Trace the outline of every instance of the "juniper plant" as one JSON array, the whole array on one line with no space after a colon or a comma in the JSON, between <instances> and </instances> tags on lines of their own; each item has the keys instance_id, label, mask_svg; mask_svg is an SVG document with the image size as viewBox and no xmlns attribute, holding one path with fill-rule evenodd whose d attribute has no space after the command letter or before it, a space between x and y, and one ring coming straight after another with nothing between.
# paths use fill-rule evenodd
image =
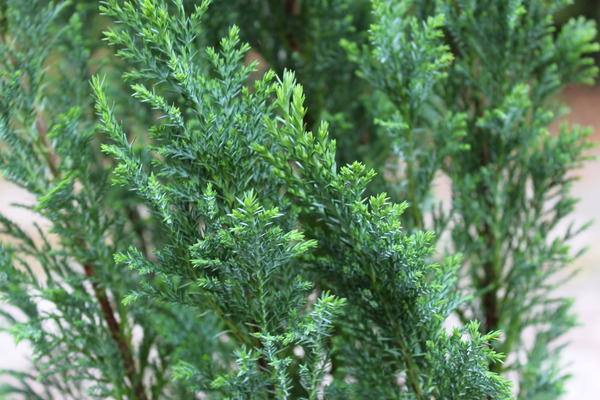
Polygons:
<instances>
[{"instance_id":1,"label":"juniper plant","mask_svg":"<svg viewBox=\"0 0 600 400\"><path fill-rule=\"evenodd\" d=\"M492 367L497 371L516 371L519 378L519 398L557 398L561 393L565 377L558 363L558 354L564 341L561 337L574 323L570 308L571 300L558 298L551 291L568 276L566 269L575 255L568 247L568 241L582 228L570 226L564 234L556 229L572 211L576 201L569 192L574 176L568 172L578 167L586 157L584 151L590 144L584 140L589 130L562 125L556 135L549 135L548 125L563 113L553 98L566 85L573 82L591 84L598 71L588 54L599 50L598 44L592 42L597 34L594 24L581 18L568 21L559 32L554 32L551 16L568 2L532 1L509 3L492 9L490 2L481 2L467 11L464 6L445 5L442 10L447 16L450 36L455 44L458 57L442 95L451 111L465 112L468 134L463 142L468 146L459 164L451 159L443 168L453 182L453 217L452 239L455 247L465 252L465 264L471 284L476 291L477 300L464 308L465 317L481 320L486 330L499 329L505 331L505 339L495 347L509 356L505 364ZM491 39L488 46L482 46L474 42L483 37ZM528 344L524 339L526 330L533 332L534 340ZM490 36L492 30L501 34Z\"/></svg>"},{"instance_id":2,"label":"juniper plant","mask_svg":"<svg viewBox=\"0 0 600 400\"><path fill-rule=\"evenodd\" d=\"M599 50L594 23L580 18L571 20L556 33L551 17L569 1L455 2L375 2L375 22L370 31L370 45L345 44L350 56L360 67L360 74L383 94L389 106L381 109L380 125L393 137L392 167L386 184L392 187L391 193L412 203L404 220L409 227L421 229L431 226L439 232L451 231L449 249L464 253L462 287L474 294L474 301L463 303L458 312L463 321L474 319L481 321L482 332L501 329L504 339L495 343L495 349L507 356L506 362L489 365L492 370L517 376L519 398L557 398L564 390L565 375L560 364L559 354L564 344L563 334L574 325L570 299L557 298L551 291L571 275L566 268L577 254L569 250L568 241L584 227L569 227L563 235L557 228L572 211L576 201L569 193L574 178L571 172L586 159L585 151L591 144L584 140L589 130L562 125L557 135L551 135L547 127L565 112L554 98L568 83L591 84L598 71L590 55ZM452 199L449 213L431 202L431 189L434 178L441 173L451 181ZM528 330L534 338L526 340Z\"/></svg>"},{"instance_id":3,"label":"juniper plant","mask_svg":"<svg viewBox=\"0 0 600 400\"><path fill-rule=\"evenodd\" d=\"M31 342L35 354L30 372L8 372L14 380L3 389L11 398L228 399L307 398L450 399L509 398L511 385L499 375L502 356L495 348L511 351L508 341L496 345L501 326L517 345L522 331L509 331L510 325L490 325L485 313L477 313L480 302L468 303L457 289L460 256L449 255L440 266L434 262L434 234L429 230L429 190L436 172L463 169L462 158L473 151L471 112L456 106L448 76L467 69L449 2L317 1L220 2L172 0L103 1L100 6L102 18L95 15L96 1L62 2L4 0L1 7L0 130L3 146L0 162L4 177L33 193L36 204L24 204L47 222L37 229L38 240L6 217L1 219L5 240L0 257L4 325L17 339ZM581 54L591 51L592 28L582 22L568 28L587 35L561 47L575 64L548 78L556 93L558 78L587 79L594 74ZM433 212L434 227L441 231L449 221L458 233L458 205L450 215ZM509 365L535 383L536 358ZM455 239L454 250L466 251L466 267L486 266L473 259L466 242ZM452 329L444 322L455 311L467 317L461 326ZM516 122L544 128L550 119L534 123L534 113ZM100 44L89 26L105 26L105 42ZM533 396L522 382L520 396Z\"/></svg>"}]
</instances>

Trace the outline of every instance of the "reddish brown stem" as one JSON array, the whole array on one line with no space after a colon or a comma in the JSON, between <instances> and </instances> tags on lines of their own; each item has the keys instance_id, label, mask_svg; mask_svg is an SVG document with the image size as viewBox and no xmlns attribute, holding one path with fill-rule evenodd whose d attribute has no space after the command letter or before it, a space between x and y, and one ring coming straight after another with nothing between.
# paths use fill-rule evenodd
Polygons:
<instances>
[{"instance_id":1,"label":"reddish brown stem","mask_svg":"<svg viewBox=\"0 0 600 400\"><path fill-rule=\"evenodd\" d=\"M129 345L122 335L120 325L116 318L112 307L104 289L98 283L95 278L94 266L90 263L86 263L84 266L85 275L90 279L95 296L99 302L104 320L108 327L111 337L118 347L122 358L126 374L132 385L135 385L134 390L137 400L147 400L147 398L141 377L136 378L135 366Z\"/></svg>"},{"instance_id":2,"label":"reddish brown stem","mask_svg":"<svg viewBox=\"0 0 600 400\"><path fill-rule=\"evenodd\" d=\"M93 264L88 262L83 265L85 274L90 281L96 298L101 308L102 315L110 333L112 339L117 345L119 349L127 377L131 384L136 386L134 388L135 395L138 400L147 400L147 398L141 377L136 378L135 364L131 352L130 346L122 335L120 326L117 320L105 290L97 282ZM48 156L48 162L52 175L56 178L60 178L60 172L58 168L58 158L54 152L47 138L47 127L42 117L38 113L36 120L38 131L42 145L46 148ZM83 240L79 240L83 246Z\"/></svg>"},{"instance_id":3,"label":"reddish brown stem","mask_svg":"<svg viewBox=\"0 0 600 400\"><path fill-rule=\"evenodd\" d=\"M122 335L120 326L117 320L105 290L97 282L93 264L88 262L83 265L85 274L90 281L96 298L101 308L101 313L110 333L112 340L117 344L124 366L126 375L131 384L135 386L134 391L137 400L148 400L141 376L136 378L135 365L129 344ZM47 137L48 129L46 124L40 112L36 108L36 122L39 138L46 151L48 165L54 178L60 178L61 174L58 168L58 157L54 151ZM78 241L84 246L83 240Z\"/></svg>"},{"instance_id":4,"label":"reddish brown stem","mask_svg":"<svg viewBox=\"0 0 600 400\"><path fill-rule=\"evenodd\" d=\"M299 7L295 0L286 0L286 11L289 18L293 18L293 17L298 15L300 11ZM299 52L300 50L299 46L297 42L292 34L288 34L288 39L290 47L294 52Z\"/></svg>"},{"instance_id":5,"label":"reddish brown stem","mask_svg":"<svg viewBox=\"0 0 600 400\"><path fill-rule=\"evenodd\" d=\"M484 316L484 332L489 332L499 330L500 314L497 285L499 278L493 259L488 259L483 263L484 276L480 284L480 289L486 290L482 298L482 305ZM496 239L491 226L486 220L483 224L481 233L486 240L488 249L494 249L496 245ZM489 166L491 162L489 155L489 145L484 143L480 153L481 165L485 167ZM491 363L488 368L495 373L502 373L502 363ZM480 192L485 200L488 198L490 189L486 183L483 183ZM489 212L494 214L494 205L491 203Z\"/></svg>"}]
</instances>

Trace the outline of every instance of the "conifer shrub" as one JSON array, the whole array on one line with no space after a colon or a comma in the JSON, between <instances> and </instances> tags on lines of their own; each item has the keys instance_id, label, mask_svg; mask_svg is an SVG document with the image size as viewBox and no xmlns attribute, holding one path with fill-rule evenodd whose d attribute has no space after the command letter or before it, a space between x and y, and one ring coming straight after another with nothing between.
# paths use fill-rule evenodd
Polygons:
<instances>
[{"instance_id":1,"label":"conifer shrub","mask_svg":"<svg viewBox=\"0 0 600 400\"><path fill-rule=\"evenodd\" d=\"M574 324L569 299L555 298L552 291L563 279L573 256L567 242L581 227L557 235L555 228L573 209L570 171L585 159L587 130L563 126L558 135L549 135L547 126L563 112L554 97L568 82L592 83L597 71L588 54L598 51L593 23L575 18L555 33L552 15L569 1L330 0L244 1L131 0L85 1L0 1L0 165L4 178L31 192L36 202L21 205L41 217L31 230L1 215L0 279L2 328L34 349L28 371L4 371L2 393L7 399L507 399L559 398L566 378L560 360L563 334ZM452 182L452 205L444 210L432 194L432 181L442 173ZM450 238L435 249L439 236Z\"/></svg>"}]
</instances>

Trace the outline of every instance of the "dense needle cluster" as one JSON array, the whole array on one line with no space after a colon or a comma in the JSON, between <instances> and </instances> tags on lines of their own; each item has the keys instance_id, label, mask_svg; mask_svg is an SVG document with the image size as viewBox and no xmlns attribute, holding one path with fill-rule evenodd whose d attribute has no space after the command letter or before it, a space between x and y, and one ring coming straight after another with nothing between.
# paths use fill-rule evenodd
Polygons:
<instances>
[{"instance_id":1,"label":"dense needle cluster","mask_svg":"<svg viewBox=\"0 0 600 400\"><path fill-rule=\"evenodd\" d=\"M559 136L551 136L546 128L561 113L552 98L568 82L591 83L597 71L586 54L597 51L594 25L582 19L571 21L555 33L551 17L566 1L329 0L207 1L176 0L86 1L0 0L0 165L4 178L34 194L35 204L21 204L40 216L40 224L29 230L0 215L0 282L2 327L34 348L29 371L4 371L2 393L11 399L457 399L558 398L565 380L559 365L560 336L573 324L567 299L553 299L551 292L572 256L566 243L576 232L555 238L553 228L573 210L568 172L583 161L586 131L563 127ZM444 210L431 195L432 181L441 173L452 181L452 205ZM448 231L449 245L435 251L437 238ZM531 327L536 335L532 345L523 341L523 332ZM451 327L450 316L459 316L461 326Z\"/></svg>"}]
</instances>

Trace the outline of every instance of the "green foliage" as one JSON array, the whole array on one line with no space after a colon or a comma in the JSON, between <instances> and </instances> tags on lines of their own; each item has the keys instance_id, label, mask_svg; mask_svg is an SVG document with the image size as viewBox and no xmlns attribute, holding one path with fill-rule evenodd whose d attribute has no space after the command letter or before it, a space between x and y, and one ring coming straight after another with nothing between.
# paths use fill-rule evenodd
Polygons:
<instances>
[{"instance_id":1,"label":"green foliage","mask_svg":"<svg viewBox=\"0 0 600 400\"><path fill-rule=\"evenodd\" d=\"M454 247L465 251L465 266L479 300L464 307L466 318L482 320L484 331L496 328L505 332L505 339L495 347L501 352L512 355L497 371L516 371L520 376L519 398L556 398L561 392L565 377L558 366L562 334L575 323L569 310L570 300L557 298L550 292L567 277L565 268L573 259L567 243L580 229L576 227L561 234L555 229L573 209L575 201L569 193L573 178L568 172L580 165L585 158L584 151L590 144L582 140L590 131L578 128L570 129L563 124L557 136L548 134L548 125L562 112L553 103L553 96L569 82L591 84L598 70L586 53L598 51L599 45L591 42L596 36L595 26L589 21L575 19L568 22L554 35L551 17L562 2L531 1L510 3L489 13L491 2L483 2L469 11L455 7L442 8L448 19L448 28L460 54L453 67L447 88L442 95L451 110L465 113L467 124L472 134L464 137L469 149L462 153L461 161L450 160L444 170L452 180L454 197L452 238ZM524 342L525 330L534 332L535 340L530 346ZM480 46L484 37L489 41L485 46ZM462 76L479 76L467 81Z\"/></svg>"},{"instance_id":2,"label":"green foliage","mask_svg":"<svg viewBox=\"0 0 600 400\"><path fill-rule=\"evenodd\" d=\"M460 138L465 135L464 115L440 108L435 89L437 83L445 81L447 70L453 59L449 46L443 42L443 15L439 14L420 18L427 9L427 2L416 6L404 1L398 2L376 1L374 5L374 23L371 27L369 41L359 50L357 44L345 42L350 58L361 66L359 74L383 95L382 105L376 113L375 120L392 142L382 153L386 162L381 175L388 177L382 186L396 199L406 199L411 205L404 218L410 228L425 229L425 215L433 179L449 157L460 157L460 152L464 147ZM420 8L421 12L414 14L414 7Z\"/></svg>"},{"instance_id":3,"label":"green foliage","mask_svg":"<svg viewBox=\"0 0 600 400\"><path fill-rule=\"evenodd\" d=\"M569 299L554 299L551 293L572 257L567 245L575 230L556 238L555 228L573 209L569 172L583 161L585 130L563 128L559 136L548 135L547 126L561 113L552 98L568 82L591 83L597 71L586 54L597 50L594 25L583 19L572 20L554 35L551 15L566 2L541 0L501 2L312 0L262 1L109 0L101 2L98 17L96 1L60 2L1 0L0 7L0 167L4 177L34 194L35 204L22 204L41 218L34 235L1 216L0 279L3 325L19 341L29 341L34 351L30 372L5 371L14 379L1 390L11 399L94 398L135 399L503 399L511 397L511 384L500 374L516 372L518 398L556 398L562 391L563 375L559 365L560 337L573 323ZM452 207L446 212L431 199L432 181L442 172L452 180ZM435 251L436 235L451 232L450 256ZM522 333L529 328L536 333L534 344L526 345ZM452 314L462 317L461 327L449 327ZM95 34L105 28L104 43Z\"/></svg>"},{"instance_id":4,"label":"green foliage","mask_svg":"<svg viewBox=\"0 0 600 400\"><path fill-rule=\"evenodd\" d=\"M350 388L357 398L406 398L398 390L398 378L405 382L412 398L476 398L487 396L502 399L506 392L506 385L498 376L488 373L484 365L498 360L498 356L484 350L483 346L494 338L493 334L481 338L473 337L465 344L458 333L448 337L442 325L449 313L461 301L452 290L458 262L457 256L447 261L443 269L426 261L434 249L428 244L432 236L431 232L419 232L407 236L401 231L400 218L407 205L390 203L384 194L364 199L362 194L375 173L357 162L336 171L334 143L327 140L327 126L323 123L316 135L303 130L304 109L302 88L294 83L292 74L286 73L277 92L277 106L281 117L267 123L267 128L282 149L274 153L259 144L253 147L274 166L274 173L286 182L289 194L293 195L299 206L301 224L304 216L322 223L317 227L306 224L306 234L317 239L319 256L311 260L329 281L328 286L348 300L350 309L341 323L346 329L345 341L337 343L341 373L355 377L360 384ZM439 359L465 360L473 348L483 360L477 373L464 375L438 374L437 363ZM460 387L464 385L470 390L455 392L438 392L443 386Z\"/></svg>"},{"instance_id":5,"label":"green foliage","mask_svg":"<svg viewBox=\"0 0 600 400\"><path fill-rule=\"evenodd\" d=\"M561 335L574 325L569 299L554 298L552 290L569 276L564 269L573 259L567 242L583 228L570 228L561 236L557 228L571 212L576 201L569 193L573 178L569 171L580 166L590 145L584 139L588 130L563 126L557 135L549 135L548 126L564 112L554 103L554 97L568 82L591 84L598 71L588 54L599 51L594 24L581 18L570 20L555 34L551 16L568 2L528 1L490 2L437 2L437 11L445 17L427 14L431 2L375 2L375 23L371 29L370 45L359 52L356 45L347 46L353 59L360 65L363 77L382 92L391 105L382 124L394 138L397 152L392 154L396 165L402 165L399 182L388 178L389 191L411 202L412 210L405 219L409 226L422 229L425 215L432 219L435 230L451 229L450 249L464 253L465 278L460 286L471 289L475 299L460 306L459 314L464 323L474 319L482 322L482 332L501 330L505 339L494 343L497 351L508 356L505 362L490 365L495 372L515 372L519 379L518 398L557 398L563 391L564 376L560 367ZM433 207L428 198L432 180L441 172L451 180L452 203L449 211ZM525 331L534 332L533 344L526 344ZM441 29L446 31L446 47L440 39Z\"/></svg>"}]
</instances>

